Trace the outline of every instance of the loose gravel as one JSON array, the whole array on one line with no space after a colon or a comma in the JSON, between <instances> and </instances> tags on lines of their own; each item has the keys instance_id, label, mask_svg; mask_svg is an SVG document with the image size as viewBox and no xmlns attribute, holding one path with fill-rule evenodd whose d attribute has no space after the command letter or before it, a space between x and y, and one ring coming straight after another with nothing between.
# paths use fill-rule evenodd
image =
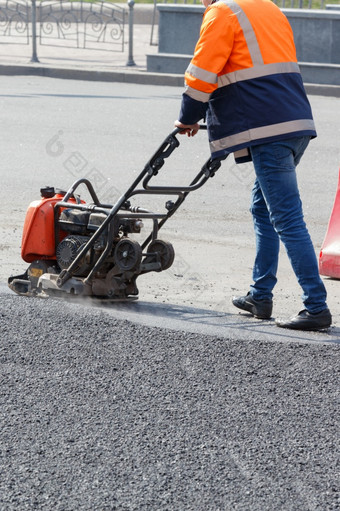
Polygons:
<instances>
[{"instance_id":1,"label":"loose gravel","mask_svg":"<svg viewBox=\"0 0 340 511\"><path fill-rule=\"evenodd\" d=\"M115 318L113 311L50 299L46 300L20 297L5 293L0 296L0 328L1 396L0 419L1 452L0 463L0 510L157 510L196 511L339 510L339 376L340 345L321 343L238 341L143 326Z\"/></svg>"}]
</instances>

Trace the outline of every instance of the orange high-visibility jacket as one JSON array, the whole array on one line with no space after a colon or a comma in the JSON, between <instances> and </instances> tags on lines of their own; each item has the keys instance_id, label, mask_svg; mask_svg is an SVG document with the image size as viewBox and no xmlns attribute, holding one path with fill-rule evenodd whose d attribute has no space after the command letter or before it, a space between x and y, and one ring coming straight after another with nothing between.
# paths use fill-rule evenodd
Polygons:
<instances>
[{"instance_id":1,"label":"orange high-visibility jacket","mask_svg":"<svg viewBox=\"0 0 340 511\"><path fill-rule=\"evenodd\" d=\"M293 33L287 18L271 0L220 0L207 8L204 14L199 39L191 62L185 74L186 88L183 95L179 121L185 124L193 124L206 117L212 156L217 157L233 152L240 162L244 153L246 162L248 151L243 149L253 145L304 135L315 137L316 133L311 110L304 88L297 61Z\"/></svg>"}]
</instances>

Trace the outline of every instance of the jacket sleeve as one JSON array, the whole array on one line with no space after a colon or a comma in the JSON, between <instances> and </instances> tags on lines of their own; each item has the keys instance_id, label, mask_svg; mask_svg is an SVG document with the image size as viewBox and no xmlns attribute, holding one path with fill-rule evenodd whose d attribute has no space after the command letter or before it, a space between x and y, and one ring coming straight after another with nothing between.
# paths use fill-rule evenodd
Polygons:
<instances>
[{"instance_id":1,"label":"jacket sleeve","mask_svg":"<svg viewBox=\"0 0 340 511\"><path fill-rule=\"evenodd\" d=\"M225 9L222 4L215 4L206 8L200 32L200 37L196 45L194 55L188 68L185 74L185 79L186 89L183 95L179 120L184 124L192 124L205 117L205 114L211 94L217 89L218 76L225 66L232 50L234 39L233 19L232 12Z\"/></svg>"},{"instance_id":2,"label":"jacket sleeve","mask_svg":"<svg viewBox=\"0 0 340 511\"><path fill-rule=\"evenodd\" d=\"M185 93L183 93L181 107L179 117L179 121L184 124L189 125L194 124L202 119L205 119L206 115L206 112L208 108L208 103L203 102L195 100Z\"/></svg>"}]
</instances>

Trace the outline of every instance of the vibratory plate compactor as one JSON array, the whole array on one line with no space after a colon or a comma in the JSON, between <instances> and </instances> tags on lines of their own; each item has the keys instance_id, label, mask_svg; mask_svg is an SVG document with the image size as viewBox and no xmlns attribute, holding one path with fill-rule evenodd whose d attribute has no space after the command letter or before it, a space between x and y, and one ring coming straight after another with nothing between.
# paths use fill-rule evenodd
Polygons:
<instances>
[{"instance_id":1,"label":"vibratory plate compactor","mask_svg":"<svg viewBox=\"0 0 340 511\"><path fill-rule=\"evenodd\" d=\"M187 186L151 186L150 182L158 173L165 161L180 144L176 136L181 130L175 129L167 137L126 192L113 205L101 203L89 179L79 179L65 192L49 187L41 188L41 199L31 203L26 214L23 231L21 253L23 260L31 264L23 275L13 276L8 279L8 286L19 295L38 296L61 295L65 294L97 297L114 300L132 300L138 298L137 277L152 271L160 272L169 268L174 260L174 250L171 244L158 238L159 230L176 211L189 193L201 187L216 171L221 165L221 159L208 159L191 183ZM131 206L131 198L137 195L157 195L167 197L163 212L155 213L143 207ZM92 202L84 202L76 192L80 185L85 186ZM149 219L152 232L140 240L143 225Z\"/></svg>"}]
</instances>

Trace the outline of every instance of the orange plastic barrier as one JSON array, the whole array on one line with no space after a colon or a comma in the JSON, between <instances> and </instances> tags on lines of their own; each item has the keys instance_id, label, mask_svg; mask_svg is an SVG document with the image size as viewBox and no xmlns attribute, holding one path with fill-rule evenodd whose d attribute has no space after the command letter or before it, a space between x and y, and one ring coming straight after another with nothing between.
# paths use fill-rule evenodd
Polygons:
<instances>
[{"instance_id":1,"label":"orange plastic barrier","mask_svg":"<svg viewBox=\"0 0 340 511\"><path fill-rule=\"evenodd\" d=\"M339 177L337 190L332 211L328 225L327 231L321 249L319 259L319 268L320 274L338 279L340 279L340 168L339 171Z\"/></svg>"}]
</instances>

